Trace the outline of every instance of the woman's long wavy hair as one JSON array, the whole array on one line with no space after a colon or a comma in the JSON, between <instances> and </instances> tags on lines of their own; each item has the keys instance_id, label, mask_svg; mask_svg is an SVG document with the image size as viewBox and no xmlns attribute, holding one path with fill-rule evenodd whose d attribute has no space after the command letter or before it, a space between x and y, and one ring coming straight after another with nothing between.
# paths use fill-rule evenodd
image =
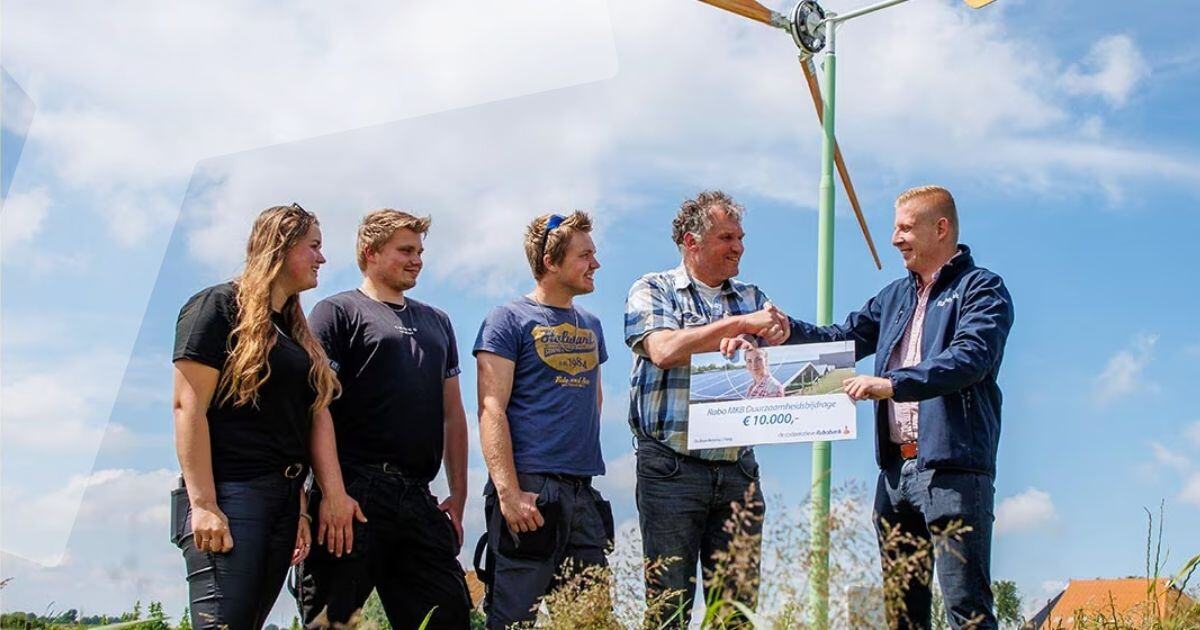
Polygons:
<instances>
[{"instance_id":1,"label":"woman's long wavy hair","mask_svg":"<svg viewBox=\"0 0 1200 630\"><path fill-rule=\"evenodd\" d=\"M294 204L290 206L276 206L264 210L255 221L248 242L244 269L234 282L236 287L237 320L228 340L232 347L221 376L219 387L221 404L232 400L235 406L257 405L259 388L272 376L267 358L276 341L276 332L271 317L271 287L283 268L287 254L307 233L312 226L320 224L315 215ZM289 335L305 350L311 360L309 382L317 392L312 411L327 406L340 392L340 386L323 349L311 332L300 305L298 293L288 297L281 310Z\"/></svg>"}]
</instances>

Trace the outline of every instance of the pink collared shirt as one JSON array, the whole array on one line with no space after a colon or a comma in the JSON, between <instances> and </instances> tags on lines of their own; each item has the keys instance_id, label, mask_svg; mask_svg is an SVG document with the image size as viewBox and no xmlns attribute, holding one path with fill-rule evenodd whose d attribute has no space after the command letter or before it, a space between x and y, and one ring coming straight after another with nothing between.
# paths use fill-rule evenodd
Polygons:
<instances>
[{"instance_id":1,"label":"pink collared shirt","mask_svg":"<svg viewBox=\"0 0 1200 630\"><path fill-rule=\"evenodd\" d=\"M920 276L916 276L917 290L917 303L908 326L890 358L887 367L889 371L918 364L922 359L921 345L923 336L923 326L932 285L936 283L940 270L928 285L923 285ZM889 432L891 441L898 444L917 441L919 425L919 402L899 402L889 399Z\"/></svg>"}]
</instances>

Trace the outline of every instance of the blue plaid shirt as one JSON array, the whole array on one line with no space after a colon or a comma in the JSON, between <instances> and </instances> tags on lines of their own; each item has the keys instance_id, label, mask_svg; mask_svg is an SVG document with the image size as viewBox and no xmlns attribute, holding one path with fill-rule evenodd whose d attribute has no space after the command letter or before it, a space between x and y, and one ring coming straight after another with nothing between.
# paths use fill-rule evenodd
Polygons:
<instances>
[{"instance_id":1,"label":"blue plaid shirt","mask_svg":"<svg viewBox=\"0 0 1200 630\"><path fill-rule=\"evenodd\" d=\"M769 299L757 286L730 279L723 283L718 302L706 305L683 264L674 269L645 275L633 283L627 298L625 317L625 341L634 354L631 382L629 421L632 429L665 444L678 453L710 460L735 461L743 449L739 447L687 450L687 439L690 369L687 365L663 371L651 362L644 347L644 340L650 333L660 330L673 330L703 326L724 317L746 314L762 309Z\"/></svg>"}]
</instances>

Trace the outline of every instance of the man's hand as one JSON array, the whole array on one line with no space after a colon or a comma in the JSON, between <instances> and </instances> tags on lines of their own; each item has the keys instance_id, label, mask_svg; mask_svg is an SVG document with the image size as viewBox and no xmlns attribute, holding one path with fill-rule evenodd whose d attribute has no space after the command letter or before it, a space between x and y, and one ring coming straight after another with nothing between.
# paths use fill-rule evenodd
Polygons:
<instances>
[{"instance_id":1,"label":"man's hand","mask_svg":"<svg viewBox=\"0 0 1200 630\"><path fill-rule=\"evenodd\" d=\"M465 505L465 497L458 497L451 495L439 504L438 508L447 515L453 526L457 534L458 544L460 550L464 540L464 533L462 523L463 514Z\"/></svg>"},{"instance_id":2,"label":"man's hand","mask_svg":"<svg viewBox=\"0 0 1200 630\"><path fill-rule=\"evenodd\" d=\"M303 511L299 519L297 536L291 560L291 566L297 565L305 559L309 553L311 546L311 531L309 517L308 519Z\"/></svg>"},{"instance_id":3,"label":"man's hand","mask_svg":"<svg viewBox=\"0 0 1200 630\"><path fill-rule=\"evenodd\" d=\"M499 501L501 512L507 522L510 529L515 533L531 532L536 530L544 525L544 520L536 506L537 493L528 492L518 489L510 493L500 494Z\"/></svg>"},{"instance_id":4,"label":"man's hand","mask_svg":"<svg viewBox=\"0 0 1200 630\"><path fill-rule=\"evenodd\" d=\"M790 335L790 321L785 314L769 301L759 311L741 316L743 333L762 338L769 345L778 345L787 340Z\"/></svg>"},{"instance_id":5,"label":"man's hand","mask_svg":"<svg viewBox=\"0 0 1200 630\"><path fill-rule=\"evenodd\" d=\"M222 553L227 553L233 548L234 543L227 518L216 504L206 508L192 505L192 529L196 548L200 551Z\"/></svg>"},{"instance_id":6,"label":"man's hand","mask_svg":"<svg viewBox=\"0 0 1200 630\"><path fill-rule=\"evenodd\" d=\"M317 544L324 544L332 555L340 558L343 553L351 553L353 543L353 519L366 524L367 520L357 501L352 498L344 491L333 495L325 495L320 505Z\"/></svg>"},{"instance_id":7,"label":"man's hand","mask_svg":"<svg viewBox=\"0 0 1200 630\"><path fill-rule=\"evenodd\" d=\"M740 336L738 337L731 337L723 338L720 343L720 352L727 358L732 359L735 353L741 350L746 350L756 348L756 344L747 336Z\"/></svg>"},{"instance_id":8,"label":"man's hand","mask_svg":"<svg viewBox=\"0 0 1200 630\"><path fill-rule=\"evenodd\" d=\"M853 377L843 381L842 390L854 401L870 400L884 400L892 398L894 394L891 379L863 375Z\"/></svg>"}]
</instances>

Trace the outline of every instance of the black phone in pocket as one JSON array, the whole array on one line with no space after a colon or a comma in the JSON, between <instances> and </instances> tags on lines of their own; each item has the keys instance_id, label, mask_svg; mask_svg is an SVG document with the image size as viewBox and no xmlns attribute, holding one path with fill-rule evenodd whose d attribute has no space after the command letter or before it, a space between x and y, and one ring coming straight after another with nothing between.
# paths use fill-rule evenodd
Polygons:
<instances>
[{"instance_id":1,"label":"black phone in pocket","mask_svg":"<svg viewBox=\"0 0 1200 630\"><path fill-rule=\"evenodd\" d=\"M171 491L170 500L170 542L178 547L187 533L190 502L187 491L181 478L179 486Z\"/></svg>"}]
</instances>

